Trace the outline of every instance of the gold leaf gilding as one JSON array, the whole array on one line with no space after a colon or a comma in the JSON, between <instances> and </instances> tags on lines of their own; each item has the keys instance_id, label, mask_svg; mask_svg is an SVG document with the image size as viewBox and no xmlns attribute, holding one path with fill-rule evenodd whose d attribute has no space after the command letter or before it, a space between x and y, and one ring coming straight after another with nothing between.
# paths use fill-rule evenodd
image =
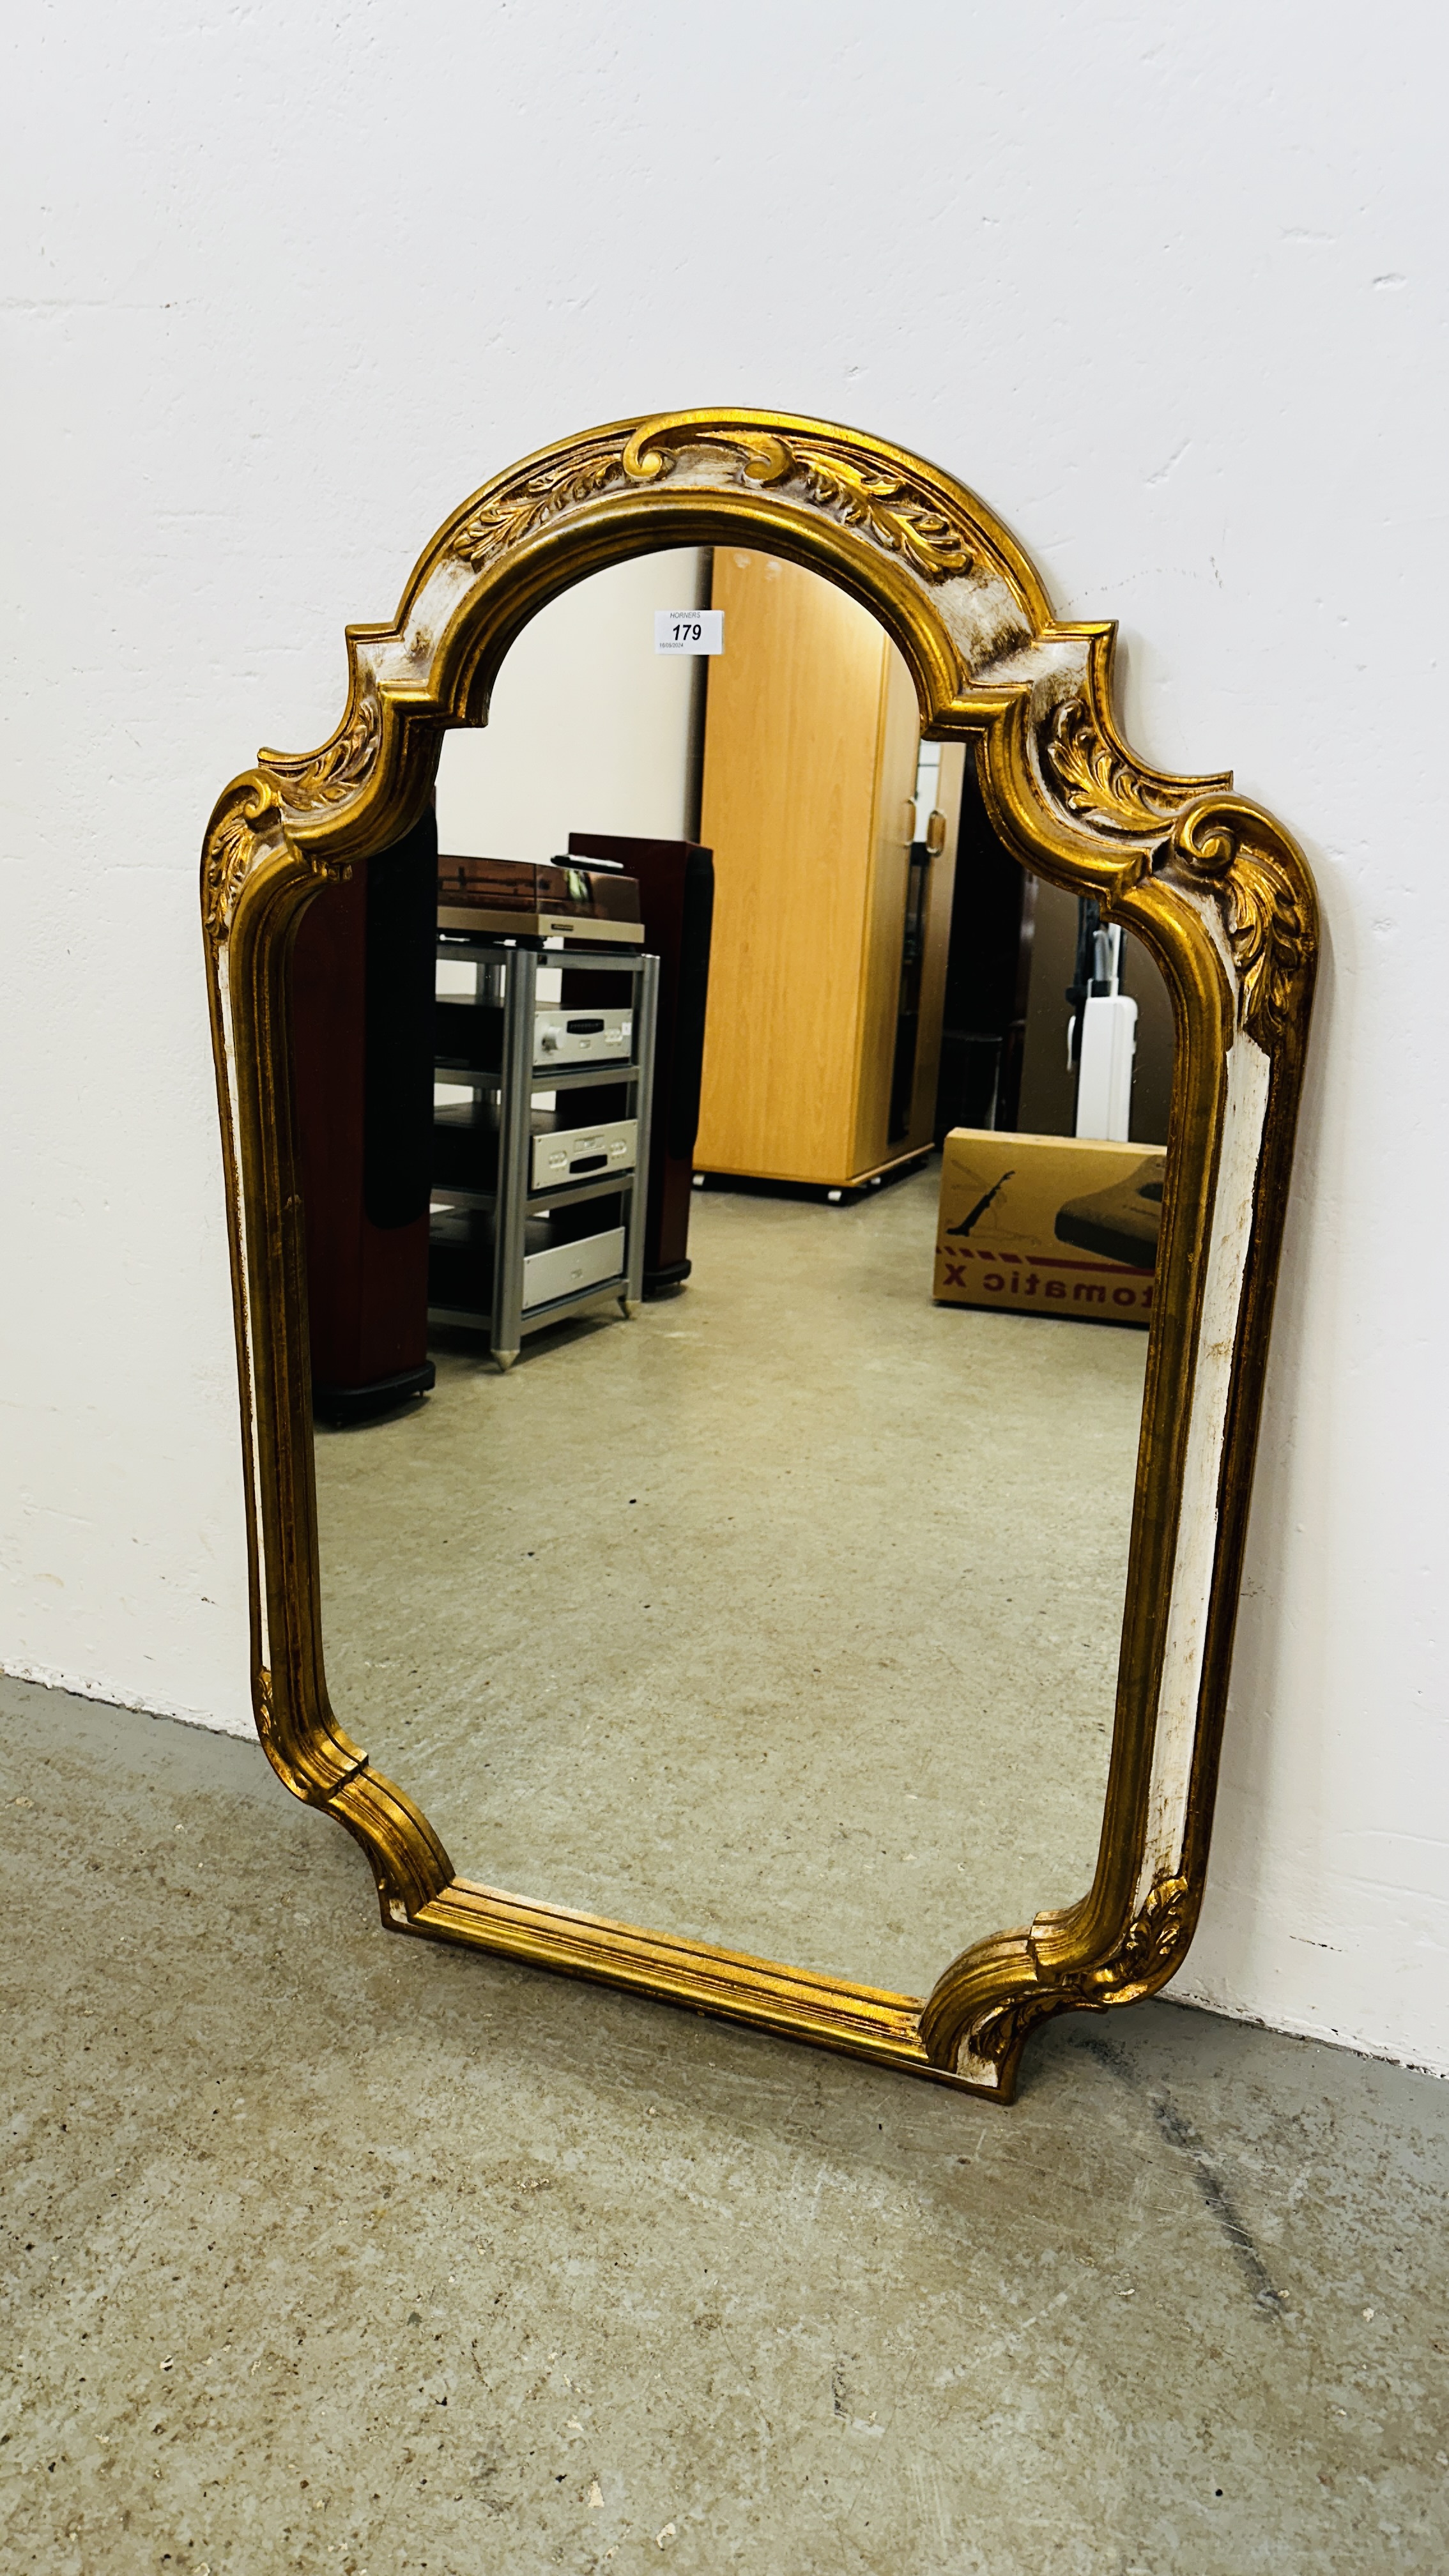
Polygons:
<instances>
[{"instance_id":1,"label":"gold leaf gilding","mask_svg":"<svg viewBox=\"0 0 1449 2576\"><path fill-rule=\"evenodd\" d=\"M1266 844L1267 832L1251 806L1227 799L1205 802L1182 817L1172 832L1168 855L1187 877L1214 891L1222 904L1229 945L1239 977L1239 1016L1246 1030L1266 1043L1280 1032L1292 1014L1297 984L1309 963L1313 931L1291 872Z\"/></svg>"},{"instance_id":2,"label":"gold leaf gilding","mask_svg":"<svg viewBox=\"0 0 1449 2576\"><path fill-rule=\"evenodd\" d=\"M1061 2009L1102 2007L1132 1999L1145 1983L1155 1981L1173 1957L1186 1932L1191 1890L1185 1876L1160 1876L1114 1950L1095 1968L1074 1971L990 2009L968 2032L961 2051L998 2065L1016 2053L1030 2029Z\"/></svg>"},{"instance_id":3,"label":"gold leaf gilding","mask_svg":"<svg viewBox=\"0 0 1449 2576\"><path fill-rule=\"evenodd\" d=\"M970 571L973 558L962 530L922 492L904 478L866 471L846 451L818 443L793 442L778 434L688 432L677 432L678 443L721 448L740 456L743 476L757 485L801 484L809 501L849 525L860 527L886 550L900 554L925 579L937 581ZM669 469L666 448L636 440L625 454L626 469L651 478Z\"/></svg>"},{"instance_id":4,"label":"gold leaf gilding","mask_svg":"<svg viewBox=\"0 0 1449 2576\"><path fill-rule=\"evenodd\" d=\"M208 834L204 852L203 921L207 937L216 945L226 941L242 884L269 841L269 833L262 828L276 812L277 793L271 782L254 776L242 781L226 802L220 816Z\"/></svg>"},{"instance_id":5,"label":"gold leaf gilding","mask_svg":"<svg viewBox=\"0 0 1449 2576\"><path fill-rule=\"evenodd\" d=\"M451 542L450 551L476 570L528 537L552 519L593 499L611 484L624 478L620 444L581 459L573 458L563 466L530 474L499 492L468 518Z\"/></svg>"},{"instance_id":6,"label":"gold leaf gilding","mask_svg":"<svg viewBox=\"0 0 1449 2576\"><path fill-rule=\"evenodd\" d=\"M589 502L617 483L654 483L671 472L677 451L690 447L720 450L737 459L743 479L757 486L797 484L813 505L849 525L861 527L880 546L903 557L925 580L938 581L970 570L973 558L962 529L928 495L905 478L866 470L845 451L818 443L793 442L776 433L711 431L686 422L639 432L591 455L530 473L493 496L467 519L451 541L450 551L477 570L557 517Z\"/></svg>"},{"instance_id":7,"label":"gold leaf gilding","mask_svg":"<svg viewBox=\"0 0 1449 2576\"><path fill-rule=\"evenodd\" d=\"M354 710L337 736L318 753L296 756L268 752L261 755L268 770L279 780L287 808L299 812L324 810L346 802L372 773L381 744L381 715L376 689L364 683Z\"/></svg>"},{"instance_id":8,"label":"gold leaf gilding","mask_svg":"<svg viewBox=\"0 0 1449 2576\"><path fill-rule=\"evenodd\" d=\"M1195 790L1154 781L1107 738L1086 699L1070 699L1056 709L1045 743L1045 762L1070 812L1095 826L1137 837L1154 833L1189 801Z\"/></svg>"}]
</instances>

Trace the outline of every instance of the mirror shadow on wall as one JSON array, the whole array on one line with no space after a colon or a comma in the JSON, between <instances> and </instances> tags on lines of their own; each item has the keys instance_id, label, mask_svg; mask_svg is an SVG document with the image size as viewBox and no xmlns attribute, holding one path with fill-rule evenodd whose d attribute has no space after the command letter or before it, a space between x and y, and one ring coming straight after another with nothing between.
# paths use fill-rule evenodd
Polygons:
<instances>
[{"instance_id":1,"label":"mirror shadow on wall","mask_svg":"<svg viewBox=\"0 0 1449 2576\"><path fill-rule=\"evenodd\" d=\"M426 1811L462 1874L491 1886L918 1995L968 1941L1082 1894L1096 1862L1111 1731L1171 1074L1171 1011L1152 961L1076 898L1028 878L993 836L964 746L924 743L906 664L867 611L815 575L773 557L724 549L653 554L593 575L534 618L500 671L487 728L447 736L433 815L313 903L297 940L293 1021L307 1222L323 1612L329 1689L342 1723Z\"/></svg>"}]
</instances>

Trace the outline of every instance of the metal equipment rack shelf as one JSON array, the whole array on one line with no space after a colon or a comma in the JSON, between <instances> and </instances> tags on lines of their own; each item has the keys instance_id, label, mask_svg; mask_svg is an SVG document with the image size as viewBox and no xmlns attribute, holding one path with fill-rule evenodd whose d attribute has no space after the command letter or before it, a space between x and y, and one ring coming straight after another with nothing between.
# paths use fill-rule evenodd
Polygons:
<instances>
[{"instance_id":1,"label":"metal equipment rack shelf","mask_svg":"<svg viewBox=\"0 0 1449 2576\"><path fill-rule=\"evenodd\" d=\"M430 1322L488 1332L492 1358L505 1371L516 1361L523 1337L583 1307L615 1297L630 1315L641 1301L659 960L634 948L551 946L529 938L470 937L444 931L437 944L440 959L477 965L477 1002L503 1005L499 1062L493 1068L434 1059L436 1084L498 1099L497 1176L491 1189L438 1180L432 1187L434 1248L468 1256L479 1281L491 1254L491 1291L485 1304L429 1301ZM630 1167L531 1187L535 1094L617 1088L631 1097L636 1138ZM628 1061L604 1056L581 1063L539 1063L536 1030L540 968L629 978L632 991ZM607 1274L527 1304L530 1233L538 1234L547 1219L553 1239L538 1248L551 1251L618 1244ZM603 1198L619 1200L624 1223L592 1238L576 1233L571 1212Z\"/></svg>"}]
</instances>

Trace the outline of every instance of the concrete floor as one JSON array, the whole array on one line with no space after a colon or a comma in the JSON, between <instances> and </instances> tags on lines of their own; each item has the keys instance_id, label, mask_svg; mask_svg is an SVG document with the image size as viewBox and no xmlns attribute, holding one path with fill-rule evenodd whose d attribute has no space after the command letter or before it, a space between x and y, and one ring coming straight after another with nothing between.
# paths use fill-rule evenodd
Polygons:
<instances>
[{"instance_id":1,"label":"concrete floor","mask_svg":"<svg viewBox=\"0 0 1449 2576\"><path fill-rule=\"evenodd\" d=\"M1449 2088L1421 2076L1160 2004L1055 2026L1035 2042L1010 2111L511 1966L383 1934L362 1857L337 1827L290 1802L251 1745L0 1681L0 1828L10 1893L1 2041L7 2065L5 2347L13 2374L0 2425L0 2564L9 2576L527 2575L672 2566L709 2576L1366 2576L1449 2564L1449 2304L1444 2295Z\"/></svg>"},{"instance_id":2,"label":"concrete floor","mask_svg":"<svg viewBox=\"0 0 1449 2576\"><path fill-rule=\"evenodd\" d=\"M328 1683L343 1724L427 1811L461 1873L500 1887L922 1996L967 1943L1083 1893L1096 1859L1113 1705L1146 1344L1143 1332L931 1304L939 1166L846 1207L729 1190L696 1194L689 1288L626 1322L591 1322L531 1343L507 1379L473 1346L439 1352L437 1393L392 1421L317 1438Z\"/></svg>"}]
</instances>

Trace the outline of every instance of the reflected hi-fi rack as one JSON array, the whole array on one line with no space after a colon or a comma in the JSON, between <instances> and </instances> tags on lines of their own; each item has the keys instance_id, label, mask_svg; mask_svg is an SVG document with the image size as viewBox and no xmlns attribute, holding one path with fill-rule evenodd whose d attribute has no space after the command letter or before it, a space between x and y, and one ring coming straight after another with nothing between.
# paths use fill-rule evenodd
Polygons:
<instances>
[{"instance_id":1,"label":"reflected hi-fi rack","mask_svg":"<svg viewBox=\"0 0 1449 2576\"><path fill-rule=\"evenodd\" d=\"M525 1336L587 1305L615 1299L630 1313L641 1300L658 971L658 958L640 952L638 925L561 917L544 935L500 937L490 929L439 928L439 959L474 968L473 993L438 993L436 1084L459 1097L435 1108L429 1307L430 1322L486 1331L499 1369L511 1368ZM539 976L561 969L564 995L539 1002ZM582 999L594 985L607 1000Z\"/></svg>"}]
</instances>

